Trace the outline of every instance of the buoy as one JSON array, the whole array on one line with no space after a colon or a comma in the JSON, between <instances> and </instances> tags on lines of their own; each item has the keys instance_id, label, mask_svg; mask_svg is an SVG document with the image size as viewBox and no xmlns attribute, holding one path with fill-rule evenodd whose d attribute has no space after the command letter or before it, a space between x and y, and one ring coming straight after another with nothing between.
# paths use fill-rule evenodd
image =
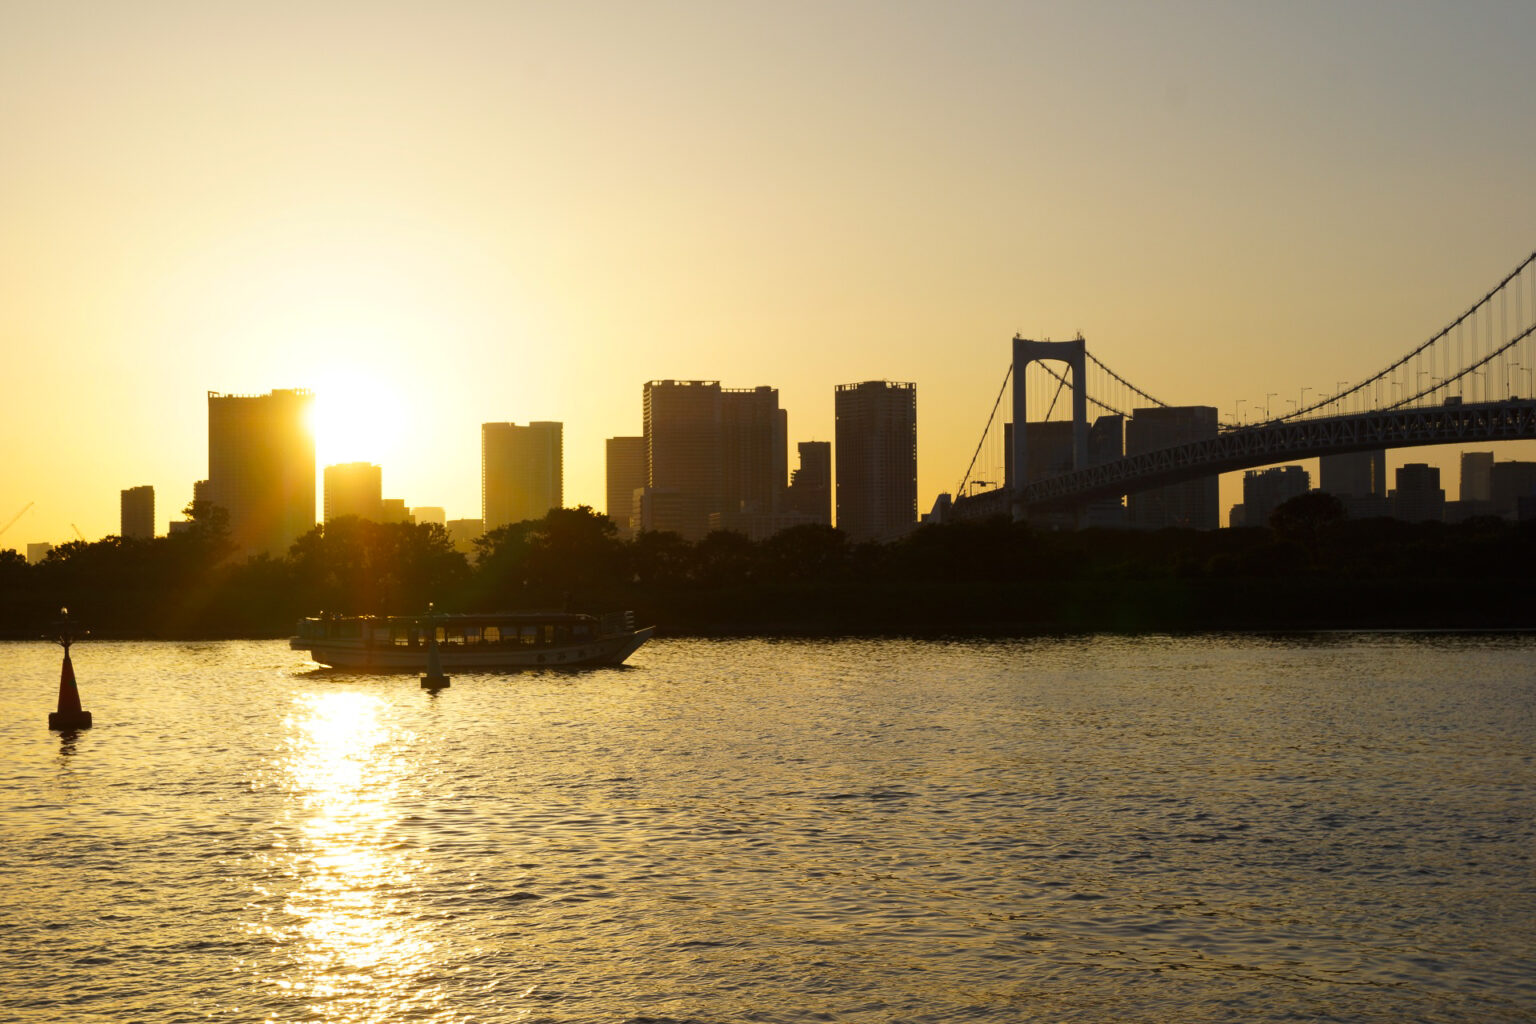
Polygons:
<instances>
[{"instance_id":1,"label":"buoy","mask_svg":"<svg viewBox=\"0 0 1536 1024\"><path fill-rule=\"evenodd\" d=\"M434 632L429 642L428 651L427 672L420 677L420 684L421 688L435 691L450 686L450 678L443 674L438 646Z\"/></svg>"},{"instance_id":2,"label":"buoy","mask_svg":"<svg viewBox=\"0 0 1536 1024\"><path fill-rule=\"evenodd\" d=\"M92 727L92 714L82 709L69 650L74 638L71 634L67 608L62 611L63 618L56 641L64 648L57 711L50 713L48 718L49 728L53 730L68 731Z\"/></svg>"}]
</instances>

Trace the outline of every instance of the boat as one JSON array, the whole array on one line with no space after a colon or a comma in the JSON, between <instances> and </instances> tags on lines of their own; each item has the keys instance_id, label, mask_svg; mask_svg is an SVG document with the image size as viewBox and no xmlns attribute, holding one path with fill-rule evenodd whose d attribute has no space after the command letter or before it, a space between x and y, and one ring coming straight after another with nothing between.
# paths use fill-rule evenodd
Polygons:
<instances>
[{"instance_id":1,"label":"boat","mask_svg":"<svg viewBox=\"0 0 1536 1024\"><path fill-rule=\"evenodd\" d=\"M335 668L391 672L419 672L426 664L434 640L443 670L475 671L620 665L653 635L654 627L635 628L632 612L616 612L598 616L563 611L474 614L435 614L423 616L347 616L325 615L300 619L289 648L308 652L314 662Z\"/></svg>"}]
</instances>

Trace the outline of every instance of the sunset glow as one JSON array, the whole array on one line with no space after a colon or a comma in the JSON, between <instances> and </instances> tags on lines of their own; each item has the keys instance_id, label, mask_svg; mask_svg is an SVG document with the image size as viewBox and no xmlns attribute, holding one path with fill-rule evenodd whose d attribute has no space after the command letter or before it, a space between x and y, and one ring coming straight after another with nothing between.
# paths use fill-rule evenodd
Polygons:
<instances>
[{"instance_id":1,"label":"sunset glow","mask_svg":"<svg viewBox=\"0 0 1536 1024\"><path fill-rule=\"evenodd\" d=\"M604 438L640 433L642 384L660 378L779 388L791 443L832 438L834 387L875 378L917 383L919 507L955 486L978 440L1016 333L1061 339L1082 332L1105 362L1162 400L1234 411L1295 402L1371 374L1445 325L1534 247L1536 156L1524 100L1536 91L1530 5L1297 7L1252 5L825 5L457 5L447 11L335 1L301 9L156 3L109 7L84 18L54 5L11 4L0 17L0 217L0 341L17 394L0 411L9 457L0 517L36 503L5 544L115 533L121 488L154 485L160 531L207 474L205 393L315 389L318 459L379 462L390 496L477 516L481 422L564 422L566 504L604 505ZM1454 452L1392 457L1454 464Z\"/></svg>"}]
</instances>

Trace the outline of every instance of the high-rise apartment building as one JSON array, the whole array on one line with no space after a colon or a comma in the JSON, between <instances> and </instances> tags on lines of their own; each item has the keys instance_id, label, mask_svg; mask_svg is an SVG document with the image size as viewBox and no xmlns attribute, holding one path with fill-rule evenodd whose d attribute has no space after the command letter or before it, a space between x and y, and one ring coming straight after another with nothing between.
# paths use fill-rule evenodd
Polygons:
<instances>
[{"instance_id":1,"label":"high-rise apartment building","mask_svg":"<svg viewBox=\"0 0 1536 1024\"><path fill-rule=\"evenodd\" d=\"M120 536L125 539L152 539L155 535L155 518L154 487L147 485L143 485L121 490L120 495Z\"/></svg>"},{"instance_id":2,"label":"high-rise apartment building","mask_svg":"<svg viewBox=\"0 0 1536 1024\"><path fill-rule=\"evenodd\" d=\"M606 515L617 526L619 537L627 539L633 535L634 529L632 522L635 512L635 492L647 486L646 438L640 437L611 437L605 440Z\"/></svg>"},{"instance_id":3,"label":"high-rise apartment building","mask_svg":"<svg viewBox=\"0 0 1536 1024\"><path fill-rule=\"evenodd\" d=\"M1146 529L1177 527L1210 530L1219 527L1219 497L1218 476L1211 476L1133 493L1127 497L1127 517L1130 527ZM1135 409L1125 425L1125 455L1132 456L1195 441L1214 439L1217 435L1217 411L1214 407L1190 406L1186 407L1160 407Z\"/></svg>"},{"instance_id":4,"label":"high-rise apartment building","mask_svg":"<svg viewBox=\"0 0 1536 1024\"><path fill-rule=\"evenodd\" d=\"M720 509L722 487L720 384L716 381L685 381L661 380L645 383L643 391L643 424L647 463L647 487L670 494L667 504L677 532L695 541L706 534L709 513Z\"/></svg>"},{"instance_id":5,"label":"high-rise apartment building","mask_svg":"<svg viewBox=\"0 0 1536 1024\"><path fill-rule=\"evenodd\" d=\"M884 381L868 381L837 386L834 393L836 461L836 524L852 541L889 541L910 532L917 520L916 406L915 384Z\"/></svg>"},{"instance_id":6,"label":"high-rise apartment building","mask_svg":"<svg viewBox=\"0 0 1536 1024\"><path fill-rule=\"evenodd\" d=\"M382 522L382 468L366 461L326 466L323 471L323 521L327 524L341 517L351 516L376 522Z\"/></svg>"},{"instance_id":7,"label":"high-rise apartment building","mask_svg":"<svg viewBox=\"0 0 1536 1024\"><path fill-rule=\"evenodd\" d=\"M536 420L525 426L508 423L482 423L482 518L485 531L528 520L542 519L550 510L563 507L563 423Z\"/></svg>"},{"instance_id":8,"label":"high-rise apartment building","mask_svg":"<svg viewBox=\"0 0 1536 1024\"><path fill-rule=\"evenodd\" d=\"M282 555L296 539L315 526L315 449L308 421L313 394L305 389L274 390L266 395L232 395L208 392L209 468L205 491L207 502L227 510L230 540L241 553Z\"/></svg>"},{"instance_id":9,"label":"high-rise apartment building","mask_svg":"<svg viewBox=\"0 0 1536 1024\"><path fill-rule=\"evenodd\" d=\"M730 517L737 515L770 515L782 508L787 476L787 412L780 408L777 388L760 386L750 389L721 389L721 500L718 510L729 527Z\"/></svg>"},{"instance_id":10,"label":"high-rise apartment building","mask_svg":"<svg viewBox=\"0 0 1536 1024\"><path fill-rule=\"evenodd\" d=\"M765 386L748 389L722 389L717 381L665 381L648 381L642 394L647 473L646 486L653 493L647 506L658 511L647 514L647 522L670 522L686 539L699 540L711 527L712 516L721 529L737 529L740 516L770 516L782 507L787 469L787 414L778 406L778 389Z\"/></svg>"}]
</instances>

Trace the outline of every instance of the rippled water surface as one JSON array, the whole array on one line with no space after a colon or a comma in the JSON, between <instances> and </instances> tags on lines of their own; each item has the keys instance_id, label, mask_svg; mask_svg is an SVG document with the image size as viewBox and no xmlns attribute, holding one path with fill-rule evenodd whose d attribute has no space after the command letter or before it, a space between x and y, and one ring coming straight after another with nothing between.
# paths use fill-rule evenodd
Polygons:
<instances>
[{"instance_id":1,"label":"rippled water surface","mask_svg":"<svg viewBox=\"0 0 1536 1024\"><path fill-rule=\"evenodd\" d=\"M617 671L459 676L437 696L421 691L414 676L360 676L317 670L281 643L81 643L73 660L95 729L64 737L45 727L58 684L59 649L38 643L0 648L0 1021L1255 1021L1528 1021L1536 1018L1536 645L1532 637L1331 635L961 642L656 641Z\"/></svg>"}]
</instances>

